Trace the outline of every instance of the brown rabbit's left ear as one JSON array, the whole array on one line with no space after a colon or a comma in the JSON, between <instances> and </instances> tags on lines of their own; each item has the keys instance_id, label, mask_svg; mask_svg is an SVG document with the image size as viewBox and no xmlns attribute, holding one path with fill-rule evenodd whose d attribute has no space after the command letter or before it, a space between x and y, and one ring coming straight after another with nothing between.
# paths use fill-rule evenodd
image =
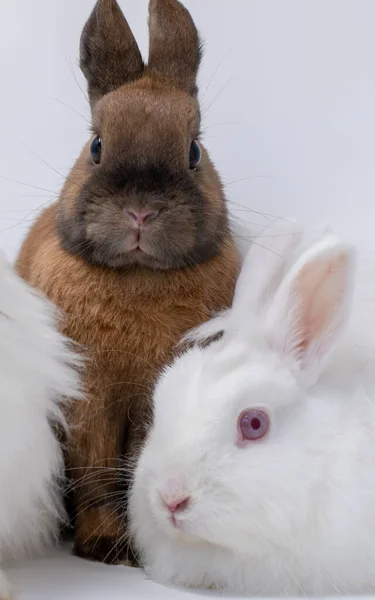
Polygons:
<instances>
[{"instance_id":1,"label":"brown rabbit's left ear","mask_svg":"<svg viewBox=\"0 0 375 600\"><path fill-rule=\"evenodd\" d=\"M80 65L88 83L88 89L91 106L104 95L116 89L127 82L135 80L142 75L144 67L142 57L135 39L127 22L116 0L98 0L82 32L80 46Z\"/></svg>"},{"instance_id":2,"label":"brown rabbit's left ear","mask_svg":"<svg viewBox=\"0 0 375 600\"><path fill-rule=\"evenodd\" d=\"M149 21L150 39L148 68L175 87L183 90L192 96L197 94L196 80L202 56L202 47L196 27L188 10L177 0L150 0L149 9Z\"/></svg>"}]
</instances>

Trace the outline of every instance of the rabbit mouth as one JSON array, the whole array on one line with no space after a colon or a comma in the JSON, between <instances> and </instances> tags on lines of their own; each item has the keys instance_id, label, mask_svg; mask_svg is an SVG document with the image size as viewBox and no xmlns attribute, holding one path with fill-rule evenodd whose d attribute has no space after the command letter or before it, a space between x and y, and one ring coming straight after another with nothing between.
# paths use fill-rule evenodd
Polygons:
<instances>
[{"instance_id":1,"label":"rabbit mouth","mask_svg":"<svg viewBox=\"0 0 375 600\"><path fill-rule=\"evenodd\" d=\"M151 253L150 249L144 239L144 235L143 238L140 232L137 237L132 241L127 251L129 253L141 253L147 255L152 256L152 251Z\"/></svg>"},{"instance_id":2,"label":"rabbit mouth","mask_svg":"<svg viewBox=\"0 0 375 600\"><path fill-rule=\"evenodd\" d=\"M127 237L127 242L125 247L119 255L123 258L138 259L136 258L142 259L142 257L157 260L157 257L153 251L152 232L148 230L139 229L139 230L135 232L131 232Z\"/></svg>"},{"instance_id":3,"label":"rabbit mouth","mask_svg":"<svg viewBox=\"0 0 375 600\"><path fill-rule=\"evenodd\" d=\"M130 235L126 242L120 250L107 258L107 262L111 264L111 266L117 267L121 267L125 265L143 265L157 267L158 265L158 256L153 251L152 244L149 243L148 235L143 235L141 232L137 235Z\"/></svg>"},{"instance_id":4,"label":"rabbit mouth","mask_svg":"<svg viewBox=\"0 0 375 600\"><path fill-rule=\"evenodd\" d=\"M186 540L197 543L208 543L203 535L200 535L194 524L190 519L188 515L171 514L173 515L168 515L165 521L169 534L176 535L181 538L182 537Z\"/></svg>"},{"instance_id":5,"label":"rabbit mouth","mask_svg":"<svg viewBox=\"0 0 375 600\"><path fill-rule=\"evenodd\" d=\"M181 530L182 532L182 523L177 517L173 515L169 518L169 522L174 529Z\"/></svg>"},{"instance_id":6,"label":"rabbit mouth","mask_svg":"<svg viewBox=\"0 0 375 600\"><path fill-rule=\"evenodd\" d=\"M126 249L124 253L121 254L121 258L125 257L137 261L142 261L142 259L149 259L156 260L157 258L153 253L146 243L145 244L140 236L137 241L133 242L128 249Z\"/></svg>"}]
</instances>

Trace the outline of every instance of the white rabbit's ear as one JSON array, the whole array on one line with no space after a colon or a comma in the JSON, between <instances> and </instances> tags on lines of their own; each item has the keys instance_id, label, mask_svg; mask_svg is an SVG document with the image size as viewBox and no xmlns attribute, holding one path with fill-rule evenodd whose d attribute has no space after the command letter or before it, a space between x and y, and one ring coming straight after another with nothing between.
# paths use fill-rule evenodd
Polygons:
<instances>
[{"instance_id":1,"label":"white rabbit's ear","mask_svg":"<svg viewBox=\"0 0 375 600\"><path fill-rule=\"evenodd\" d=\"M266 301L277 288L282 278L287 260L301 239L303 232L302 228L293 220L279 219L270 225L260 234L254 238L249 251L243 263L240 275L236 287L233 304L234 311L238 314L246 315L250 310L254 311Z\"/></svg>"},{"instance_id":2,"label":"white rabbit's ear","mask_svg":"<svg viewBox=\"0 0 375 600\"><path fill-rule=\"evenodd\" d=\"M323 359L331 350L347 324L351 303L354 280L354 249L331 234L327 234L308 249L293 266L281 284L270 307L268 324L270 337L276 344L278 350L285 356L294 360L299 370L312 376L317 375Z\"/></svg>"}]
</instances>

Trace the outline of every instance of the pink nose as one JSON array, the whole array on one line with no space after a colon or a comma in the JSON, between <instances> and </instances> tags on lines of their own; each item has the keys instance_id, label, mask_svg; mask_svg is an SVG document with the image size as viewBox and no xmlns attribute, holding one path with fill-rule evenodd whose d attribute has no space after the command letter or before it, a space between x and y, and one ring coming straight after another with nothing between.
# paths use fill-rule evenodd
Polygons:
<instances>
[{"instance_id":1,"label":"pink nose","mask_svg":"<svg viewBox=\"0 0 375 600\"><path fill-rule=\"evenodd\" d=\"M130 210L125 209L125 214L133 220L136 224L140 226L157 218L159 211L150 209L139 209L141 210L129 209Z\"/></svg>"},{"instance_id":2,"label":"pink nose","mask_svg":"<svg viewBox=\"0 0 375 600\"><path fill-rule=\"evenodd\" d=\"M170 513L173 515L177 513L181 513L187 509L190 502L190 497L187 496L182 499L179 499L170 503L166 502L165 503Z\"/></svg>"}]
</instances>

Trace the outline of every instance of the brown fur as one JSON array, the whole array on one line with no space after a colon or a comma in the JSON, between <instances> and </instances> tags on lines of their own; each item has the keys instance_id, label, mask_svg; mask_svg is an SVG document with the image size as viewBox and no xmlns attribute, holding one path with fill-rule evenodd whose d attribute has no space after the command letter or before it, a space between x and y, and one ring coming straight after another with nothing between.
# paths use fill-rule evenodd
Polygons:
<instances>
[{"instance_id":1,"label":"brown fur","mask_svg":"<svg viewBox=\"0 0 375 600\"><path fill-rule=\"evenodd\" d=\"M133 559L127 543L126 496L132 463L144 438L151 415L150 396L155 378L164 364L170 360L183 333L208 319L213 312L228 306L231 302L239 266L239 257L229 231L225 200L219 177L204 150L201 166L195 171L189 170L188 156L191 140L198 136L200 116L194 88L200 53L199 40L190 16L177 0L150 0L151 65L141 69L137 48L122 13L114 0L99 0L83 32L81 47L81 60L88 82L93 114L93 128L103 139L103 156L99 167L90 162L88 143L68 177L59 201L45 211L32 228L21 250L17 265L18 271L27 281L44 292L65 313L64 332L83 346L88 358L85 376L87 400L72 405L69 416L71 435L68 446L68 472L73 481L76 518L75 550L78 555L110 562L125 562ZM157 219L137 233L146 251L133 252L129 247L134 231L124 216L124 210L145 207L160 210ZM165 48L181 38L179 49L168 61ZM123 456L124 468L119 468Z\"/></svg>"}]
</instances>

